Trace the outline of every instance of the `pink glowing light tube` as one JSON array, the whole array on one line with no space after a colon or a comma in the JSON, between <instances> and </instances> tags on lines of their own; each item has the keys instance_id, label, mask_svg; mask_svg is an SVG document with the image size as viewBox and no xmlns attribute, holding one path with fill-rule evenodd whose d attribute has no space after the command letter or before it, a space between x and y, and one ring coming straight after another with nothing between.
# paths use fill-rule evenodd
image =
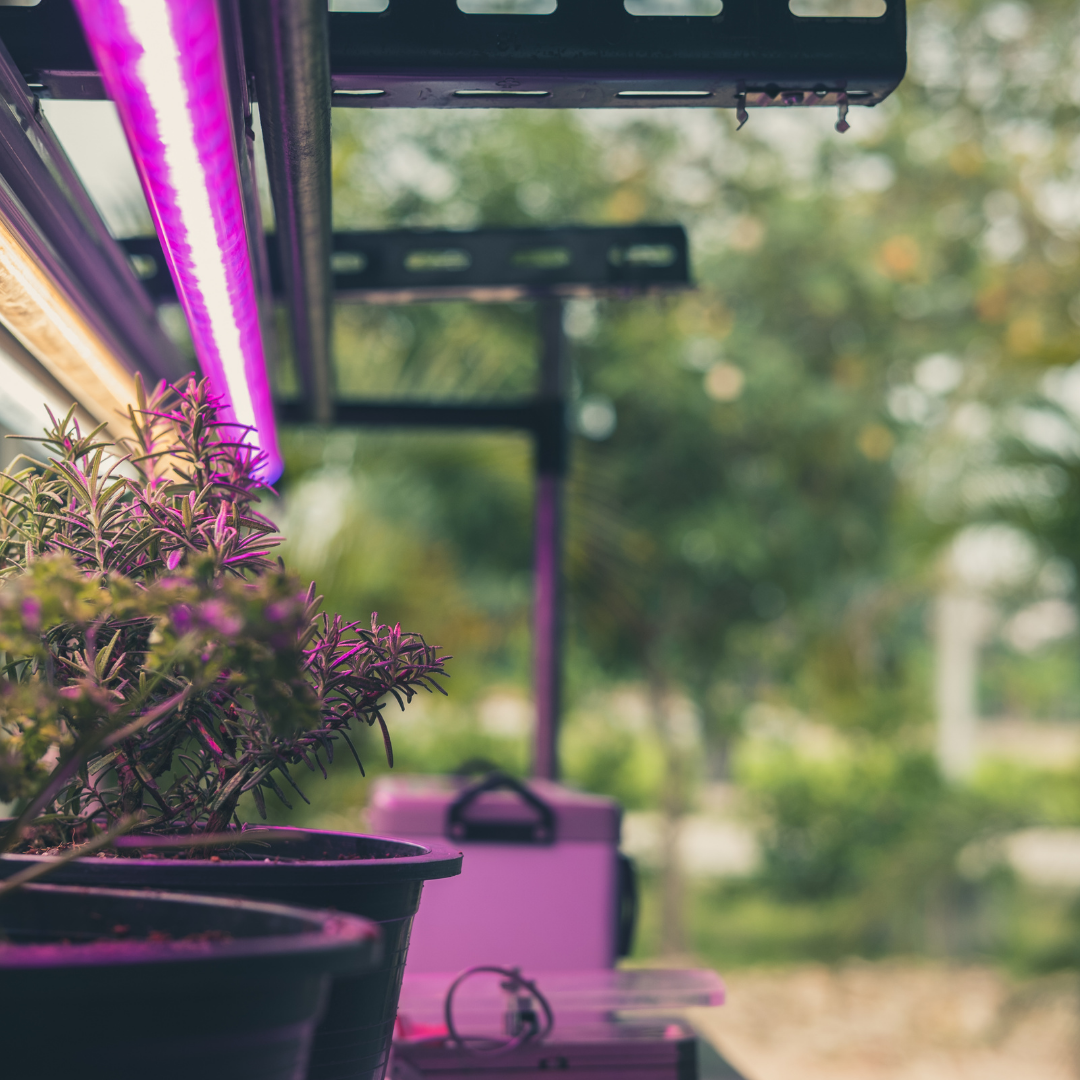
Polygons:
<instances>
[{"instance_id":1,"label":"pink glowing light tube","mask_svg":"<svg viewBox=\"0 0 1080 1080\"><path fill-rule=\"evenodd\" d=\"M269 484L282 473L245 224L239 172L231 120L217 0L73 0L107 92L117 106L160 240L190 327L199 364L225 405L225 418L251 429L243 439L265 455L261 474Z\"/></svg>"}]
</instances>

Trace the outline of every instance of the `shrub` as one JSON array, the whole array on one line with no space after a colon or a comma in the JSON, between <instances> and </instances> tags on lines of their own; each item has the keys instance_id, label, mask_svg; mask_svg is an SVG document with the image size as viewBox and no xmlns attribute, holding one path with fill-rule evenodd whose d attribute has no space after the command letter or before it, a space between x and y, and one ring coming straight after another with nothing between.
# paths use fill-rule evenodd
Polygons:
<instances>
[{"instance_id":1,"label":"shrub","mask_svg":"<svg viewBox=\"0 0 1080 1080\"><path fill-rule=\"evenodd\" d=\"M271 555L280 540L268 518L257 512L256 456L220 420L207 383L192 380L180 389L162 385L149 395L138 385L138 408L130 410L131 436L114 446L96 430L83 436L71 415L53 422L42 440L49 459L0 476L0 650L0 800L23 803L22 821L35 820L35 843L64 845L135 814L139 831L180 832L203 826L214 832L234 821L237 802L248 791L264 816L267 792L291 806L287 789L304 798L291 770L300 764L323 773L341 740L362 766L347 732L355 721L380 726L391 765L392 747L382 709L391 697L403 708L419 689L439 690L446 659L420 637L372 619L369 627L320 612L314 584L305 587Z\"/></svg>"}]
</instances>

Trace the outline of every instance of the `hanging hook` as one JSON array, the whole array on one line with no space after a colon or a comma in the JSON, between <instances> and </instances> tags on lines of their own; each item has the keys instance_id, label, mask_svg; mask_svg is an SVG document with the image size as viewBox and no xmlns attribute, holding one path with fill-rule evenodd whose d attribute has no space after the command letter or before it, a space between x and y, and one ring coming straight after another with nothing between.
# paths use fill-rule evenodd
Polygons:
<instances>
[{"instance_id":1,"label":"hanging hook","mask_svg":"<svg viewBox=\"0 0 1080 1080\"><path fill-rule=\"evenodd\" d=\"M740 91L736 96L737 109L736 110L736 117L738 121L737 130L741 130L748 120L749 116L745 107L746 97L745 91Z\"/></svg>"},{"instance_id":2,"label":"hanging hook","mask_svg":"<svg viewBox=\"0 0 1080 1080\"><path fill-rule=\"evenodd\" d=\"M846 92L842 92L838 94L838 119L835 126L835 130L842 134L850 129L850 125L846 119L849 107Z\"/></svg>"}]
</instances>

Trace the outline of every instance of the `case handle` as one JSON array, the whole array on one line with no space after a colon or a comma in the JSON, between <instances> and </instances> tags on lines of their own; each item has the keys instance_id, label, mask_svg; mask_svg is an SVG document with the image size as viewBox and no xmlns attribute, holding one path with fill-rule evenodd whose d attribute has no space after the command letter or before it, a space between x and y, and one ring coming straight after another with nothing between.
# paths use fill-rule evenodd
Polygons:
<instances>
[{"instance_id":1,"label":"case handle","mask_svg":"<svg viewBox=\"0 0 1080 1080\"><path fill-rule=\"evenodd\" d=\"M521 782L503 771L495 771L463 790L448 807L446 833L449 838L457 841L466 840L511 843L538 844L553 844L556 839L556 819L553 809ZM482 794L498 790L510 790L539 815L537 821L511 821L471 820L464 814L468 807Z\"/></svg>"}]
</instances>

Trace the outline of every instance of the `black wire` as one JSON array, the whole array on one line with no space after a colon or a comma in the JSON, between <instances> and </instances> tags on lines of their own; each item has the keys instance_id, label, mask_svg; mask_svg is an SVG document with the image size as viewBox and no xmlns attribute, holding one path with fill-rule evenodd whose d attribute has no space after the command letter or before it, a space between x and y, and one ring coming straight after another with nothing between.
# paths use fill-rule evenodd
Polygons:
<instances>
[{"instance_id":1,"label":"black wire","mask_svg":"<svg viewBox=\"0 0 1080 1080\"><path fill-rule=\"evenodd\" d=\"M479 965L468 969L459 974L448 989L444 1005L444 1017L450 1039L460 1050L479 1055L493 1056L509 1052L533 1040L541 1041L551 1032L554 1022L553 1012L547 1000L533 981L526 979L516 970L494 966ZM544 1023L542 1028L532 1025L530 1029L504 1042L491 1038L458 1035L452 1016L453 997L460 985L473 976L480 973L490 973L499 975L510 981L513 992L523 989L535 998L544 1014ZM510 991L511 987L503 987Z\"/></svg>"}]
</instances>

